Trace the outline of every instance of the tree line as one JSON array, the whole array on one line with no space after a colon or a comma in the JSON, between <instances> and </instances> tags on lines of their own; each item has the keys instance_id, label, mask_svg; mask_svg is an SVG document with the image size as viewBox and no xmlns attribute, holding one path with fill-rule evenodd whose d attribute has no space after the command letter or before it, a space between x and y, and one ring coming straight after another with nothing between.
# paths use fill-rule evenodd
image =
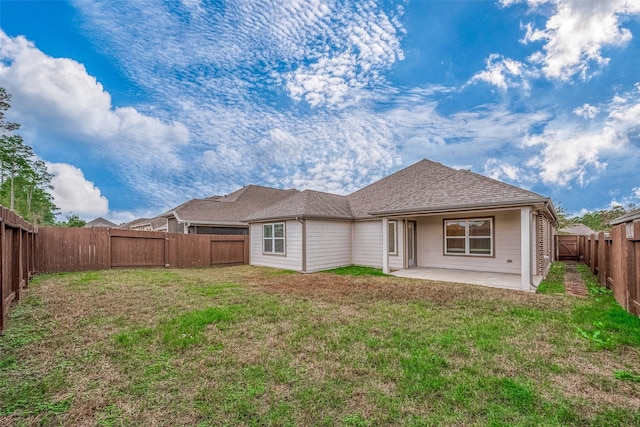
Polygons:
<instances>
[{"instance_id":1,"label":"tree line","mask_svg":"<svg viewBox=\"0 0 640 427\"><path fill-rule=\"evenodd\" d=\"M5 113L10 107L11 95L4 88L0 87L0 204L11 209L30 222L42 225L56 225L56 214L58 210L54 203L49 191L53 189L51 184L52 176L48 171L44 162L36 157L31 147L25 143L22 137L15 133L19 128L21 124L5 121Z\"/></svg>"}]
</instances>

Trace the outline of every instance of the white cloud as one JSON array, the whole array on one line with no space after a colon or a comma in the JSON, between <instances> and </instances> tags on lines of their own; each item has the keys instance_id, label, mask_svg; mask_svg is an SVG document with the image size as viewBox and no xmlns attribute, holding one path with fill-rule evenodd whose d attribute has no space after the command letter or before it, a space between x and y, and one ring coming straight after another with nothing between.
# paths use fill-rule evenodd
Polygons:
<instances>
[{"instance_id":1,"label":"white cloud","mask_svg":"<svg viewBox=\"0 0 640 427\"><path fill-rule=\"evenodd\" d=\"M616 153L620 153L627 148L631 137L637 135L640 125L637 119L640 115L640 94L636 91L631 93L615 96L607 107L608 117L594 129L589 128L585 129L578 125L559 119L549 124L542 133L528 136L523 143L528 147L543 146L541 153L528 161L531 167L538 168L540 176L545 182L565 186L569 185L574 179L580 185L584 185L593 179L598 173L606 168L607 162L601 158Z\"/></svg>"},{"instance_id":2,"label":"white cloud","mask_svg":"<svg viewBox=\"0 0 640 427\"><path fill-rule=\"evenodd\" d=\"M183 124L176 122L168 124L158 119L141 113L133 107L114 107L109 94L93 76L89 75L83 65L71 59L49 57L22 36L11 38L0 30L0 84L13 94L12 112L33 137L38 134L55 135L62 141L76 141L76 148L89 151L99 158L107 159L111 165L128 178L131 186L142 192L148 191L147 181L156 180L181 170L186 167L178 151L189 141L189 132Z\"/></svg>"},{"instance_id":3,"label":"white cloud","mask_svg":"<svg viewBox=\"0 0 640 427\"><path fill-rule=\"evenodd\" d=\"M60 209L62 215L76 214L82 218L90 220L99 216L103 216L109 212L109 204L107 199L102 195L100 190L95 186L93 182L87 180L81 170L71 165L62 163L47 163L47 169L53 176L51 183L54 188L51 192L55 203Z\"/></svg>"},{"instance_id":4,"label":"white cloud","mask_svg":"<svg viewBox=\"0 0 640 427\"><path fill-rule=\"evenodd\" d=\"M606 168L606 163L599 160L599 154L603 151L613 149L619 146L619 142L604 133L595 133L581 132L580 129L547 129L541 134L528 136L524 142L526 146L543 146L540 155L536 156L529 160L528 166L538 170L543 182L556 184L565 187L575 180L581 185L585 185L595 176L596 172Z\"/></svg>"},{"instance_id":5,"label":"white cloud","mask_svg":"<svg viewBox=\"0 0 640 427\"><path fill-rule=\"evenodd\" d=\"M497 54L491 54L485 61L486 66L485 70L477 73L470 79L469 84L475 83L479 81L483 81L497 87L503 91L511 87L519 87L527 91L531 88L527 80L536 74L528 69L526 65L518 61L501 56Z\"/></svg>"},{"instance_id":6,"label":"white cloud","mask_svg":"<svg viewBox=\"0 0 640 427\"><path fill-rule=\"evenodd\" d=\"M545 4L554 7L552 16L549 17L544 28L539 28L533 23L525 24L526 32L523 43L543 43L542 50L536 52L528 60L540 66L543 73L547 78L567 81L577 74L585 80L609 62L609 58L603 56L603 48L624 46L632 37L630 30L622 27L625 15L640 15L640 3L636 0L617 0L595 1L573 0L502 0L503 7L519 3L527 3L531 10L535 11Z\"/></svg>"},{"instance_id":7,"label":"white cloud","mask_svg":"<svg viewBox=\"0 0 640 427\"><path fill-rule=\"evenodd\" d=\"M494 179L499 180L519 181L522 171L519 167L512 165L498 159L492 158L487 160L484 166L484 175L488 176Z\"/></svg>"},{"instance_id":8,"label":"white cloud","mask_svg":"<svg viewBox=\"0 0 640 427\"><path fill-rule=\"evenodd\" d=\"M636 199L640 199L640 187L636 187L632 189L633 194Z\"/></svg>"},{"instance_id":9,"label":"white cloud","mask_svg":"<svg viewBox=\"0 0 640 427\"><path fill-rule=\"evenodd\" d=\"M575 108L573 111L573 113L580 117L582 117L586 119L592 119L596 117L600 110L598 108L587 103L586 102L583 106Z\"/></svg>"},{"instance_id":10,"label":"white cloud","mask_svg":"<svg viewBox=\"0 0 640 427\"><path fill-rule=\"evenodd\" d=\"M327 24L334 20L331 26L327 25L318 35L326 39L328 44L332 44L335 49L306 50L304 57L308 64L303 63L299 68L284 75L287 91L293 99L299 101L304 100L314 107L322 105L339 106L343 107L358 97L359 90L382 82L382 71L387 69L397 61L405 58L400 46L399 34L402 30L394 20L383 13L372 3L364 3L362 8L356 12L350 11L331 11L328 7L311 9L319 12L310 14Z\"/></svg>"}]
</instances>

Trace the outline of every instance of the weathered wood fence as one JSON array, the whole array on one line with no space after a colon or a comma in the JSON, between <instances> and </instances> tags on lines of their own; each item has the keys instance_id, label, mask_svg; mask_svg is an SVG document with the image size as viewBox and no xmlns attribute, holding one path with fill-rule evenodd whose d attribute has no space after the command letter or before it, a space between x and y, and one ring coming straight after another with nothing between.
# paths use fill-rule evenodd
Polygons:
<instances>
[{"instance_id":1,"label":"weathered wood fence","mask_svg":"<svg viewBox=\"0 0 640 427\"><path fill-rule=\"evenodd\" d=\"M200 235L124 230L109 228L64 228L44 227L39 229L38 236L36 272L41 273L50 273L97 270L121 267L155 267L188 268L209 267L219 265L247 264L249 256L249 235Z\"/></svg>"},{"instance_id":2,"label":"weathered wood fence","mask_svg":"<svg viewBox=\"0 0 640 427\"><path fill-rule=\"evenodd\" d=\"M584 259L584 250L587 236L577 235L556 235L556 260L574 260L578 261Z\"/></svg>"},{"instance_id":3,"label":"weathered wood fence","mask_svg":"<svg viewBox=\"0 0 640 427\"><path fill-rule=\"evenodd\" d=\"M12 302L17 301L21 298L21 293L28 287L29 277L35 269L35 252L37 230L30 224L11 211L0 206L0 334L4 329L6 318Z\"/></svg>"},{"instance_id":4,"label":"weathered wood fence","mask_svg":"<svg viewBox=\"0 0 640 427\"><path fill-rule=\"evenodd\" d=\"M612 229L610 237L606 237L604 232L587 237L584 249L585 253L584 257L585 261L602 285L612 290L616 299L628 312L640 316L640 222L621 224Z\"/></svg>"}]
</instances>

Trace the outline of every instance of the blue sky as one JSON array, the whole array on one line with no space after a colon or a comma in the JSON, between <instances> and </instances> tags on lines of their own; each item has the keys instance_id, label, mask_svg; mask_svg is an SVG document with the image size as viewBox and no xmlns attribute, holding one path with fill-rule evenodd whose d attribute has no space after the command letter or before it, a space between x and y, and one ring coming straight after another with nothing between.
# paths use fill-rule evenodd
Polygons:
<instances>
[{"instance_id":1,"label":"blue sky","mask_svg":"<svg viewBox=\"0 0 640 427\"><path fill-rule=\"evenodd\" d=\"M640 0L362 1L296 1L238 0L229 2L198 0L166 1L0 1L0 85L14 95L8 118L23 124L20 133L55 174L53 196L63 215L74 213L88 220L101 215L116 222L156 215L191 198L229 193L246 184L317 190L346 194L423 158L467 169L549 196L569 213L608 208L613 204L640 203Z\"/></svg>"}]
</instances>

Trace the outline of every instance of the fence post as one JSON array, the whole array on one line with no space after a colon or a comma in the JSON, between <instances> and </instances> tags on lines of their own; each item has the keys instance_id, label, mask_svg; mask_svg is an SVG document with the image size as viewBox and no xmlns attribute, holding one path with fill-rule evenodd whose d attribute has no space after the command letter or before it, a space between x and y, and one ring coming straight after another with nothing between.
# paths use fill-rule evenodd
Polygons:
<instances>
[{"instance_id":1,"label":"fence post","mask_svg":"<svg viewBox=\"0 0 640 427\"><path fill-rule=\"evenodd\" d=\"M168 232L164 232L163 234L164 238L164 267L169 268L171 264L170 263L170 241L169 237Z\"/></svg>"},{"instance_id":2,"label":"fence post","mask_svg":"<svg viewBox=\"0 0 640 427\"><path fill-rule=\"evenodd\" d=\"M5 250L5 226L4 219L0 217L0 335L3 334L5 323L5 318L7 314L5 311L5 300L6 296L4 293L4 289L5 287L4 282L5 278L4 275L5 267L4 269L6 251Z\"/></svg>"},{"instance_id":3,"label":"fence post","mask_svg":"<svg viewBox=\"0 0 640 427\"><path fill-rule=\"evenodd\" d=\"M590 265L592 274L596 274L598 252L597 249L598 242L596 239L596 235L592 233L591 238L591 244L590 251L591 263Z\"/></svg>"},{"instance_id":4,"label":"fence post","mask_svg":"<svg viewBox=\"0 0 640 427\"><path fill-rule=\"evenodd\" d=\"M611 267L610 271L610 275L612 279L612 285L614 296L618 302L625 310L629 310L627 284L628 286L628 267L627 262L628 258L626 232L626 226L623 224L612 228L611 232L612 236L612 240L610 256Z\"/></svg>"},{"instance_id":5,"label":"fence post","mask_svg":"<svg viewBox=\"0 0 640 427\"><path fill-rule=\"evenodd\" d=\"M608 288L607 283L607 276L608 258L607 254L608 250L607 243L605 239L605 233L601 231L598 235L598 251L597 274L598 278L601 285Z\"/></svg>"},{"instance_id":6,"label":"fence post","mask_svg":"<svg viewBox=\"0 0 640 427\"><path fill-rule=\"evenodd\" d=\"M14 301L18 301L20 298L20 282L22 277L21 272L22 263L21 260L21 230L17 229L13 229L12 236L12 253L13 251L12 260L12 290L14 294Z\"/></svg>"},{"instance_id":7,"label":"fence post","mask_svg":"<svg viewBox=\"0 0 640 427\"><path fill-rule=\"evenodd\" d=\"M630 309L629 311L637 316L640 316L640 221L638 221L633 223L633 237L630 242L632 246L630 255L633 269L633 274L630 283L628 284Z\"/></svg>"}]
</instances>

